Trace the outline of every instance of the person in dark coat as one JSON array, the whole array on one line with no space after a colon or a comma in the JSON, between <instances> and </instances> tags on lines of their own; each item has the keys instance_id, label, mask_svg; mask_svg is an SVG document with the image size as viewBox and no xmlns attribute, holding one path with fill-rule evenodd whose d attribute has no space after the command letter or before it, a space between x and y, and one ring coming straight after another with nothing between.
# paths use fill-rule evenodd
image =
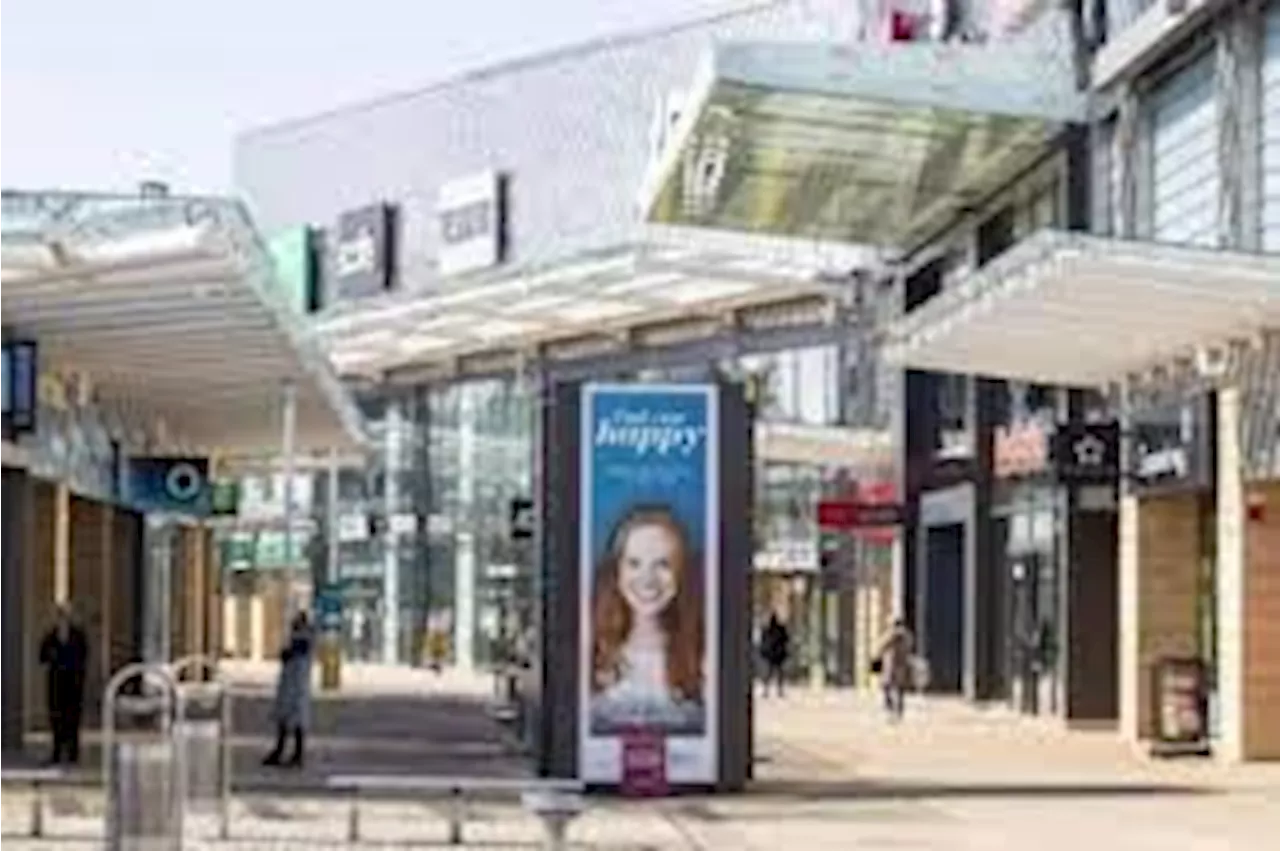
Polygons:
<instances>
[{"instance_id":1,"label":"person in dark coat","mask_svg":"<svg viewBox=\"0 0 1280 851\"><path fill-rule=\"evenodd\" d=\"M273 714L277 732L277 741L274 749L263 761L265 765L281 765L288 738L292 737L294 746L293 756L282 763L291 767L300 767L303 761L306 729L309 725L311 694L311 677L314 639L308 616L305 611L294 616L289 638L281 653L281 669L278 681Z\"/></svg>"},{"instance_id":2,"label":"person in dark coat","mask_svg":"<svg viewBox=\"0 0 1280 851\"><path fill-rule=\"evenodd\" d=\"M887 635L881 639L875 658L880 676L885 708L892 719L901 719L905 710L905 694L913 685L915 677L913 668L915 640L904 619L898 617Z\"/></svg>"},{"instance_id":3,"label":"person in dark coat","mask_svg":"<svg viewBox=\"0 0 1280 851\"><path fill-rule=\"evenodd\" d=\"M761 635L760 653L766 667L764 679L764 695L767 696L770 682L774 683L778 696L782 698L784 687L784 668L789 655L789 633L775 612L770 618Z\"/></svg>"},{"instance_id":4,"label":"person in dark coat","mask_svg":"<svg viewBox=\"0 0 1280 851\"><path fill-rule=\"evenodd\" d=\"M58 607L54 625L42 640L39 652L39 662L47 668L47 706L53 742L50 764L57 764L65 760L71 764L79 761L79 737L89 653L88 641L84 631L74 622L70 608L63 605Z\"/></svg>"}]
</instances>

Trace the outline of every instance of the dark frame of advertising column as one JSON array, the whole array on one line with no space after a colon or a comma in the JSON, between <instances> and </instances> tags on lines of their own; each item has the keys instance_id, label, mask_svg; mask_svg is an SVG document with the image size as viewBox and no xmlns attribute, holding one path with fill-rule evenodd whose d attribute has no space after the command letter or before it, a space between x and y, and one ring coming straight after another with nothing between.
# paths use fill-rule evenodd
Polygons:
<instances>
[{"instance_id":1,"label":"dark frame of advertising column","mask_svg":"<svg viewBox=\"0 0 1280 851\"><path fill-rule=\"evenodd\" d=\"M580 660L580 547L582 522L581 465L582 383L566 382L552 386L540 419L539 454L540 473L535 484L536 510L540 518L537 544L542 605L540 699L535 755L540 775L577 778L579 770L579 696ZM718 405L718 479L707 486L719 499L719 529L707 533L718 535L719 551L718 649L717 710L718 745L715 783L705 786L672 783L672 791L737 791L745 787L751 767L751 662L749 609L752 544L750 507L753 445L750 414L741 385L721 382L712 385ZM592 785L602 791L617 791L617 785Z\"/></svg>"}]
</instances>

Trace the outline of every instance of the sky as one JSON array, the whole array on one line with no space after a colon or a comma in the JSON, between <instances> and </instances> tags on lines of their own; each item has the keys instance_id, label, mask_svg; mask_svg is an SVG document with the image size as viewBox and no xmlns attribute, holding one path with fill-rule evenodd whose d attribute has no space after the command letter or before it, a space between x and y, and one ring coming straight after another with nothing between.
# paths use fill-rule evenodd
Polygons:
<instances>
[{"instance_id":1,"label":"sky","mask_svg":"<svg viewBox=\"0 0 1280 851\"><path fill-rule=\"evenodd\" d=\"M0 182L6 188L132 190L143 179L168 181L175 193L230 192L231 140L244 130L422 86L467 70L610 34L648 28L746 5L744 0L286 0L219 0L213 3L136 0L4 0L0 34Z\"/></svg>"}]
</instances>

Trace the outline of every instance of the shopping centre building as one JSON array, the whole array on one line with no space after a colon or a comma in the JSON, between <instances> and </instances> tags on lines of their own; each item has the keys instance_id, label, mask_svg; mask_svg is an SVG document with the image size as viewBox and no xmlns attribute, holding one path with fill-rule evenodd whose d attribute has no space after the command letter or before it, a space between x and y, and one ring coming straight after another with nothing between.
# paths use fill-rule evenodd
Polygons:
<instances>
[{"instance_id":1,"label":"shopping centre building","mask_svg":"<svg viewBox=\"0 0 1280 851\"><path fill-rule=\"evenodd\" d=\"M1210 721L1219 750L1236 758L1280 757L1275 718L1280 688L1271 659L1280 648L1275 573L1280 436L1280 242L1280 5L1228 3L1110 5L1106 37L1090 53L1089 166L1067 176L1092 202L1068 232L1013 233L939 294L907 309L892 331L889 359L913 369L962 371L1013 384L1102 388L1107 403L1094 412L1086 395L1079 425L1071 402L1040 422L1017 417L992 438L991 489L1025 493L1014 500L1034 504L1033 483L1054 484L1042 512L1030 512L1031 547L986 543L1006 551L1010 572L995 557L975 568L995 572L986 581L1013 586L1013 614L1004 627L1019 630L1019 586L1040 585L1032 594L1066 619L1058 635L1066 710L1087 704L1085 716L1116 717L1128 738L1151 738L1161 722L1160 663L1171 658L1204 661ZM973 639L988 649L987 672L1016 635ZM1115 504L1096 485L1103 469L1121 480ZM1119 547L1112 558L1098 550L1110 523ZM978 240L993 227L990 218L976 222ZM933 576L931 539L924 575Z\"/></svg>"},{"instance_id":2,"label":"shopping centre building","mask_svg":"<svg viewBox=\"0 0 1280 851\"><path fill-rule=\"evenodd\" d=\"M783 610L799 636L800 665L832 683L861 679L871 638L898 611L913 625L931 668L931 688L1081 723L1117 724L1133 739L1154 734L1163 662L1191 658L1205 663L1212 733L1230 757L1275 757L1276 656L1277 429L1280 377L1280 12L1274 2L1071 3L908 4L870 28L783 2L645 36L610 41L484 71L429 89L255 132L239 140L236 177L270 230L312 227L319 333L383 432L380 462L339 477L345 539L337 579L367 588L384 658L412 658L416 638L428 623L449 623L457 662L483 662L502 627L503 589L527 574L530 554L509 536L509 502L528 495L535 472L533 412L554 379L742 376L757 392L757 608ZM886 491L904 507L898 534L858 539L824 555L812 506L855 481Z\"/></svg>"},{"instance_id":3,"label":"shopping centre building","mask_svg":"<svg viewBox=\"0 0 1280 851\"><path fill-rule=\"evenodd\" d=\"M46 727L44 679L39 662L40 638L53 626L55 604L69 604L89 643L85 721L96 724L103 687L115 671L132 660L167 661L193 654L217 654L219 561L211 538L218 503L211 487L220 466L241 457L318 450L360 454L365 441L358 411L280 291L267 251L241 205L228 199L170 197L154 184L139 196L5 191L3 198L4 435L3 460L4 751L22 750L25 735Z\"/></svg>"},{"instance_id":4,"label":"shopping centre building","mask_svg":"<svg viewBox=\"0 0 1280 851\"><path fill-rule=\"evenodd\" d=\"M532 495L535 414L544 383L560 377L701 377L713 371L756 378L761 429L758 607L783 609L797 630L797 672L846 681L853 673L854 590L822 582L814 502L842 468L858 478L892 477L885 402L878 404L849 271L866 266L867 251L826 241L702 233L644 225L638 196L647 167L663 145L704 52L717 40L778 37L820 40L841 36L851 19L813 13L818 4L770 3L668 30L596 43L478 72L429 89L253 132L239 139L236 178L269 231L288 234L310 225L316 272L316 327L340 370L354 381L383 450L371 466L339 475L338 580L346 598L354 652L392 660L416 660L425 629L443 626L453 634L451 657L461 665L484 663L509 627L507 605L531 569L529 546L511 538L510 502ZM701 165L711 190L722 165L713 156ZM320 475L316 504L327 501L328 476Z\"/></svg>"}]
</instances>

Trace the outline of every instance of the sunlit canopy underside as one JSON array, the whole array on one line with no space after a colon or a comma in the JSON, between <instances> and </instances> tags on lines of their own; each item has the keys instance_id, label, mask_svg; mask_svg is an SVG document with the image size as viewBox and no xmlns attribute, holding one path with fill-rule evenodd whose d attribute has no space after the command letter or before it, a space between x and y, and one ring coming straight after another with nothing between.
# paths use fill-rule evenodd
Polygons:
<instances>
[{"instance_id":1,"label":"sunlit canopy underside","mask_svg":"<svg viewBox=\"0 0 1280 851\"><path fill-rule=\"evenodd\" d=\"M1120 240L1079 234L1047 231L1032 236L951 289L916 309L893 328L886 358L905 367L1076 386L1102 385L1194 353L1197 347L1255 338L1263 329L1280 327L1280 255L1265 255Z\"/></svg>"},{"instance_id":2,"label":"sunlit canopy underside","mask_svg":"<svg viewBox=\"0 0 1280 851\"><path fill-rule=\"evenodd\" d=\"M296 389L298 449L357 449L363 441L360 419L341 384L277 287L268 255L240 204L222 199L143 198L7 192L4 197L3 244L3 319L7 332L38 341L42 369L88 375L97 401L144 422L162 421L173 440L184 448L232 452L269 450L281 444L283 387L290 381Z\"/></svg>"},{"instance_id":3,"label":"sunlit canopy underside","mask_svg":"<svg viewBox=\"0 0 1280 851\"><path fill-rule=\"evenodd\" d=\"M398 294L352 306L318 322L319 333L342 374L374 376L394 370L438 366L466 357L483 357L515 352L534 357L556 345L585 347L619 340L645 329L672 327L698 320L715 321L737 308L836 296L848 288L832 281L835 269L845 272L868 265L870 254L854 247L826 247L784 239L745 245L742 240L718 241L654 231L652 241L578 256L541 269L513 269L436 292Z\"/></svg>"}]
</instances>

